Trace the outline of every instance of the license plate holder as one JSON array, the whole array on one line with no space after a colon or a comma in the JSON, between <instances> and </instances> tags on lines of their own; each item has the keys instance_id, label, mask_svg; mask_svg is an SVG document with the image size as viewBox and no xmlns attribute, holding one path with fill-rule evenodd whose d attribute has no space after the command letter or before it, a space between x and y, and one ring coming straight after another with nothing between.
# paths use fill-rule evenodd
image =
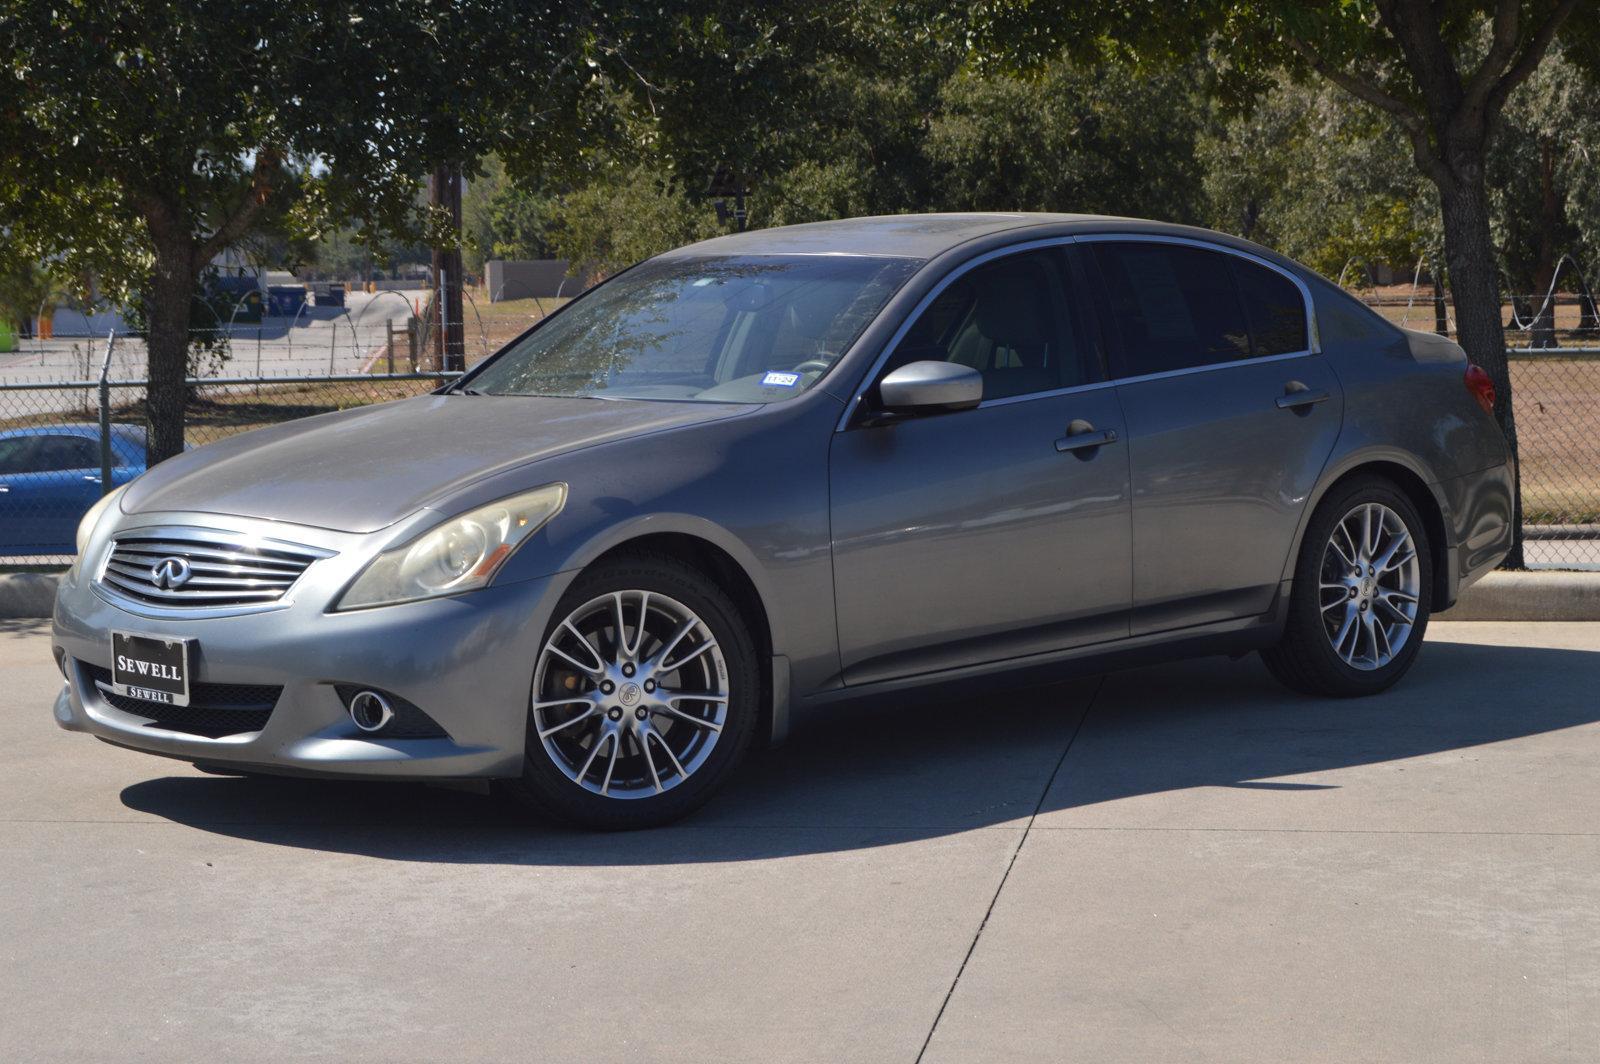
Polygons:
<instances>
[{"instance_id":1,"label":"license plate holder","mask_svg":"<svg viewBox=\"0 0 1600 1064\"><path fill-rule=\"evenodd\" d=\"M190 679L195 639L147 635L115 631L111 633L112 665L112 691L122 696L183 707L190 704Z\"/></svg>"}]
</instances>

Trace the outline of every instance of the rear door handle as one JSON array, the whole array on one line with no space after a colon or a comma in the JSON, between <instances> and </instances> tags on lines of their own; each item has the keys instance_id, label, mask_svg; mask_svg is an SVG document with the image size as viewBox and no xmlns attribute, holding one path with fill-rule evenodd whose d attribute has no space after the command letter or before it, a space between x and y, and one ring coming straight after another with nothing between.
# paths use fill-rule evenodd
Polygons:
<instances>
[{"instance_id":1,"label":"rear door handle","mask_svg":"<svg viewBox=\"0 0 1600 1064\"><path fill-rule=\"evenodd\" d=\"M100 483L100 477L93 475L83 475L82 480L87 482L96 483L96 484Z\"/></svg>"},{"instance_id":2,"label":"rear door handle","mask_svg":"<svg viewBox=\"0 0 1600 1064\"><path fill-rule=\"evenodd\" d=\"M1092 426L1082 429L1076 428L1079 423L1074 422L1073 426L1069 426L1069 434L1055 441L1055 447L1058 452L1073 452L1095 448L1116 442L1118 437L1114 430L1093 430Z\"/></svg>"},{"instance_id":3,"label":"rear door handle","mask_svg":"<svg viewBox=\"0 0 1600 1064\"><path fill-rule=\"evenodd\" d=\"M1331 399L1330 393L1326 391L1313 391L1301 381L1290 381L1285 386L1284 394L1276 399L1276 404L1279 409L1300 410Z\"/></svg>"}]
</instances>

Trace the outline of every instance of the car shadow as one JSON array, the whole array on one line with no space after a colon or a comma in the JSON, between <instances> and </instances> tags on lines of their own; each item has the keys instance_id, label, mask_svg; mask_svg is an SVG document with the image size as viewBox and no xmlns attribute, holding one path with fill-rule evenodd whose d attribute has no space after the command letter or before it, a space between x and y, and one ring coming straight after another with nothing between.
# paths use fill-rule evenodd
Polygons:
<instances>
[{"instance_id":1,"label":"car shadow","mask_svg":"<svg viewBox=\"0 0 1600 1064\"><path fill-rule=\"evenodd\" d=\"M1316 699L1285 693L1255 660L1196 660L975 700L943 702L913 697L893 706L835 710L809 724L783 747L758 754L728 789L687 822L652 831L598 835L532 822L508 804L477 795L413 784L308 781L284 778L164 777L129 785L120 796L128 808L217 834L273 844L409 861L596 866L734 861L856 849L913 841L1025 820L1031 813L1091 806L1141 795L1206 787L1250 788L1284 803L1311 802L1344 783L1308 782L1291 777L1478 746L1600 721L1600 652L1431 642L1406 681L1381 696L1356 700Z\"/></svg>"}]
</instances>

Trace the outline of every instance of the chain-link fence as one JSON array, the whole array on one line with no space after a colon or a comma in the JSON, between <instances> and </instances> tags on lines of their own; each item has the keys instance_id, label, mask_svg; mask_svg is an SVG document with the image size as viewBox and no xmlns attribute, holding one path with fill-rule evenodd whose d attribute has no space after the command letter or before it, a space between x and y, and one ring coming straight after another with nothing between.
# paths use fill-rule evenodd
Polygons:
<instances>
[{"instance_id":1,"label":"chain-link fence","mask_svg":"<svg viewBox=\"0 0 1600 1064\"><path fill-rule=\"evenodd\" d=\"M213 327L194 327L192 365L196 376L249 376L431 371L444 367L442 335L434 299L426 290L351 292L346 305L331 306L300 302L291 313L228 320L222 315ZM86 380L95 377L108 335L117 335L111 372L115 378L132 379L145 376L145 344L120 314L109 311L92 315L62 309L30 320L13 351L0 352L0 380ZM463 357L469 367L489 355L571 298L531 298L492 303L468 290L460 333Z\"/></svg>"},{"instance_id":2,"label":"chain-link fence","mask_svg":"<svg viewBox=\"0 0 1600 1064\"><path fill-rule=\"evenodd\" d=\"M145 469L144 346L135 338L121 337L111 344L79 337L37 345L0 358L0 566L64 564L71 557L77 520L102 493L102 484L120 485ZM309 415L423 394L453 376L438 370L437 350L411 312L377 327L339 324L319 336L232 333L226 353L190 382L186 439L194 447L231 434ZM1520 445L1527 561L1534 566L1600 568L1600 345L1582 346L1582 338L1564 334L1560 348L1513 348L1511 366ZM469 347L470 364L532 323L507 315Z\"/></svg>"},{"instance_id":3,"label":"chain-link fence","mask_svg":"<svg viewBox=\"0 0 1600 1064\"><path fill-rule=\"evenodd\" d=\"M1600 568L1600 346L1545 349L1520 348L1512 351L1510 366L1519 447L1526 562L1531 566Z\"/></svg>"},{"instance_id":4,"label":"chain-link fence","mask_svg":"<svg viewBox=\"0 0 1600 1064\"><path fill-rule=\"evenodd\" d=\"M107 489L127 483L146 469L145 380L112 377L50 381L0 381L0 565L53 567L68 563L75 552L75 531L82 516ZM430 371L407 372L403 366L396 372L190 378L186 418L186 446L198 446L238 433L307 416L420 395L437 388L459 374Z\"/></svg>"}]
</instances>

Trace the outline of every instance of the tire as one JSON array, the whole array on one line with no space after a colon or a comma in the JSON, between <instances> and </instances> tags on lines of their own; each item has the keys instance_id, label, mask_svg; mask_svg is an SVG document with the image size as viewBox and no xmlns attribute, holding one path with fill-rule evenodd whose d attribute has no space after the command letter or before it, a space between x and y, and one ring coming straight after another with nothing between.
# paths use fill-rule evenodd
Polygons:
<instances>
[{"instance_id":1,"label":"tire","mask_svg":"<svg viewBox=\"0 0 1600 1064\"><path fill-rule=\"evenodd\" d=\"M1376 475L1363 475L1337 487L1318 506L1307 527L1295 569L1287 620L1281 643L1260 653L1270 673L1287 687L1306 694L1337 697L1356 697L1376 694L1395 684L1410 668L1420 650L1431 610L1432 548L1423 519L1410 499L1391 481ZM1399 540L1396 522L1410 539L1410 558L1403 544L1394 550L1385 571L1378 566ZM1373 527L1380 530L1364 548L1355 539Z\"/></svg>"},{"instance_id":2,"label":"tire","mask_svg":"<svg viewBox=\"0 0 1600 1064\"><path fill-rule=\"evenodd\" d=\"M570 824L598 830L633 830L672 822L699 808L723 785L747 753L761 718L760 670L750 630L729 596L703 573L669 556L644 554L607 561L581 574L558 602L535 662L522 778L512 781L512 793L539 812Z\"/></svg>"}]
</instances>

